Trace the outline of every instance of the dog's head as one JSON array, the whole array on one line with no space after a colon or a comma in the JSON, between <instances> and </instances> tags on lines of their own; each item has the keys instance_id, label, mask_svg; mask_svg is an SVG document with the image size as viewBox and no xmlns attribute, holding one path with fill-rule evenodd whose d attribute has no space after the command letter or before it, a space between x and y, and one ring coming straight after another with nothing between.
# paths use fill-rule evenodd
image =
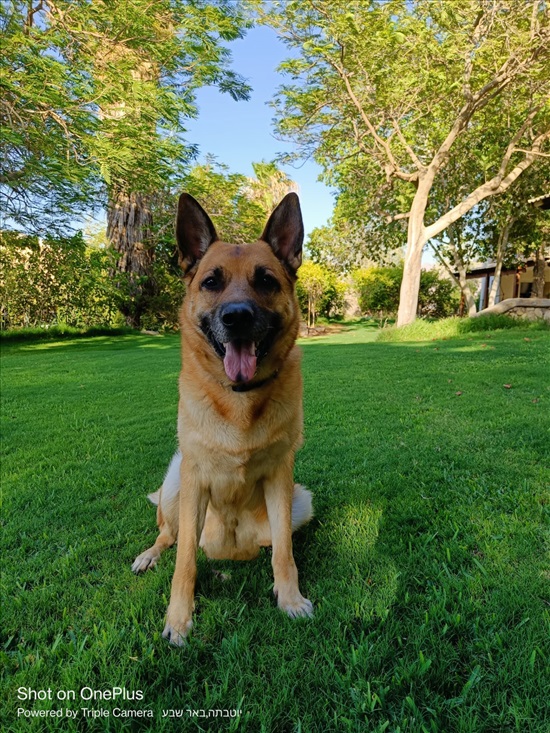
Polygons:
<instances>
[{"instance_id":1,"label":"dog's head","mask_svg":"<svg viewBox=\"0 0 550 733\"><path fill-rule=\"evenodd\" d=\"M195 199L186 193L179 198L176 232L178 247L187 285L187 293L182 317L204 339L207 356L216 357L232 384L249 383L256 374L279 368L294 342L298 328L298 309L294 288L297 270L301 263L304 232L298 196L290 192L272 213L259 240L251 244L235 245L220 241L210 218Z\"/></svg>"}]
</instances>

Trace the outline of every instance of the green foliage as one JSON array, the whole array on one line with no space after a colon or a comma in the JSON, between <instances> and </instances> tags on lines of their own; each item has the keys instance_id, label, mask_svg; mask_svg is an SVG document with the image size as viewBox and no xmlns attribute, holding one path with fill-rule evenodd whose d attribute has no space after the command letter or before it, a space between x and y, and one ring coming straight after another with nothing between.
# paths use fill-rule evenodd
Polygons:
<instances>
[{"instance_id":1,"label":"green foliage","mask_svg":"<svg viewBox=\"0 0 550 733\"><path fill-rule=\"evenodd\" d=\"M163 259L157 258L153 267L153 274L156 285L156 293L148 300L147 308L141 318L141 327L149 330L170 331L179 331L179 314L183 298L185 294L185 286L179 268L170 261Z\"/></svg>"},{"instance_id":2,"label":"green foliage","mask_svg":"<svg viewBox=\"0 0 550 733\"><path fill-rule=\"evenodd\" d=\"M122 271L116 264L125 255L109 247L104 231L94 230L86 234L86 247L82 235L43 239L7 232L2 233L0 256L4 276L0 282L2 302L2 329L11 329L34 325L50 325L58 323L81 327L104 324L118 324L121 319L120 313L144 303L140 318L140 327L155 330L177 330L179 320L179 310L185 291L177 258L173 232L177 195L164 191L154 198L154 222L151 235L154 245L151 273L136 277L132 271ZM180 185L199 200L212 217L220 237L235 243L253 242L259 237L271 211L265 207L274 195L276 202L295 185L272 163L253 164L260 178L249 178L209 159L204 165L198 165L191 169ZM336 311L340 306L342 296L336 282L332 282L322 304L322 312Z\"/></svg>"},{"instance_id":3,"label":"green foliage","mask_svg":"<svg viewBox=\"0 0 550 733\"><path fill-rule=\"evenodd\" d=\"M366 313L373 313L380 312L390 314L394 314L397 310L399 303L399 294L403 271L401 267L388 267L386 268L368 268L355 271L352 276L355 287L358 293L361 312Z\"/></svg>"},{"instance_id":4,"label":"green foliage","mask_svg":"<svg viewBox=\"0 0 550 733\"><path fill-rule=\"evenodd\" d=\"M66 40L60 30L36 24L35 14L44 17L44 12L38 9L33 14L32 3L13 2L1 4L0 21L3 33L3 48L0 60L0 117L3 166L0 178L0 189L3 213L27 231L54 231L81 211L92 208L97 195L98 169L91 157L89 149L98 122L97 117L85 105L91 96L87 81L66 63L61 52Z\"/></svg>"},{"instance_id":5,"label":"green foliage","mask_svg":"<svg viewBox=\"0 0 550 733\"><path fill-rule=\"evenodd\" d=\"M63 339L89 338L103 336L108 336L112 337L135 334L135 330L125 327L103 326L81 327L81 328L65 325L55 325L51 326L47 326L23 328L18 328L14 330L0 330L0 341L10 343L42 341L46 340L51 341L57 341Z\"/></svg>"},{"instance_id":6,"label":"green foliage","mask_svg":"<svg viewBox=\"0 0 550 733\"><path fill-rule=\"evenodd\" d=\"M357 270L353 273L353 281L359 296L359 305L363 313L370 313L395 314L399 306L400 289L403 276L403 266L398 267L376 267ZM459 301L456 288L450 280L443 278L434 270L423 270L421 274L419 296L418 315L422 317L442 318L457 312Z\"/></svg>"},{"instance_id":7,"label":"green foliage","mask_svg":"<svg viewBox=\"0 0 550 733\"><path fill-rule=\"evenodd\" d=\"M279 68L289 77L274 101L278 134L297 144L293 158L314 157L322 167L324 179L339 192L333 223L356 226L364 235L349 243L362 255L366 247L371 259L377 260L382 252L407 242L405 299L398 314L402 323L414 319L423 245L435 238L483 200L506 191L527 168L543 170L550 140L550 18L544 3L510 3L500 0L489 3L420 0L380 2L353 0L320 0L314 3L275 0L259 9L261 20L275 29L293 54Z\"/></svg>"},{"instance_id":8,"label":"green foliage","mask_svg":"<svg viewBox=\"0 0 550 733\"><path fill-rule=\"evenodd\" d=\"M443 339L456 338L466 334L483 333L489 333L493 331L509 330L530 331L550 331L550 324L542 319L528 322L524 320L505 315L489 314L472 318L465 318L451 317L442 319L435 322L422 319L418 319L412 324L400 328L386 327L380 331L377 340L384 342L395 342L428 341L436 339Z\"/></svg>"},{"instance_id":9,"label":"green foliage","mask_svg":"<svg viewBox=\"0 0 550 733\"><path fill-rule=\"evenodd\" d=\"M546 550L549 476L547 460L549 332L517 329L414 344L373 343L371 330L357 330L303 342L305 444L297 454L295 476L314 493L315 519L292 538L302 591L315 603L314 619L293 621L277 610L272 594L271 553L265 550L254 562L209 562L199 552L195 625L185 649L172 649L161 636L177 549L167 550L156 569L136 578L130 571L131 561L156 538L155 513L145 494L159 486L174 448L180 351L179 338L138 336L2 346L2 490L6 522L1 535L3 584L0 715L5 733L42 733L50 721L17 718L17 709L152 709L155 719L50 719L52 729L70 733L130 730L159 733L218 729L241 733L383 733L548 733L548 564ZM143 691L144 701L17 701L19 686L42 690L109 690L114 686ZM191 718L185 709L243 710L235 725ZM183 710L183 719L162 718L163 710ZM212 566L230 576L224 583L212 574Z\"/></svg>"},{"instance_id":10,"label":"green foliage","mask_svg":"<svg viewBox=\"0 0 550 733\"><path fill-rule=\"evenodd\" d=\"M239 173L232 173L227 165L217 162L213 156L208 156L205 163L193 167L181 182L181 188L195 197L211 217L220 237L229 242L240 244L254 241L258 239L270 214L288 192L297 188L290 178L273 162L252 163L255 177L248 177Z\"/></svg>"},{"instance_id":11,"label":"green foliage","mask_svg":"<svg viewBox=\"0 0 550 733\"><path fill-rule=\"evenodd\" d=\"M108 251L100 249L87 249L81 232L72 237L40 239L5 231L0 233L0 261L2 276L0 281L1 329L7 329L52 324L63 324L76 327L111 324L116 311L116 290L108 277L113 258Z\"/></svg>"},{"instance_id":12,"label":"green foliage","mask_svg":"<svg viewBox=\"0 0 550 733\"><path fill-rule=\"evenodd\" d=\"M2 3L2 25L6 36L1 70L1 116L5 171L0 182L8 216L25 230L42 232L68 225L77 212L106 202L106 192L132 191L150 195L164 188L195 150L184 142L185 121L196 114L195 93L197 88L210 83L238 99L247 98L249 90L243 79L228 68L230 53L226 43L243 35L246 24L239 6L219 0L161 0L152 4L146 0L115 3L64 2L46 3L38 1Z\"/></svg>"},{"instance_id":13,"label":"green foliage","mask_svg":"<svg viewBox=\"0 0 550 733\"><path fill-rule=\"evenodd\" d=\"M327 225L313 229L309 235L306 248L313 261L339 273L347 274L355 269L367 267L374 264L388 264L400 261L402 257L403 244L406 238L401 231L396 239L394 235L396 230L387 229L383 232L378 232L353 222L353 216L343 215L340 196L337 203L332 220Z\"/></svg>"},{"instance_id":14,"label":"green foliage","mask_svg":"<svg viewBox=\"0 0 550 733\"><path fill-rule=\"evenodd\" d=\"M197 199L201 205L210 215L220 237L226 241L240 244L257 240L261 233L269 212L249 195L249 179L243 174L230 172L228 166L220 164L210 157L206 163L193 167L183 182L183 188Z\"/></svg>"},{"instance_id":15,"label":"green foliage","mask_svg":"<svg viewBox=\"0 0 550 733\"><path fill-rule=\"evenodd\" d=\"M337 276L334 272L323 266L310 260L305 260L298 271L298 279L296 285L296 290L302 314L306 318L307 326L314 326L317 315L323 315L328 317L341 315L343 311L346 286Z\"/></svg>"},{"instance_id":16,"label":"green foliage","mask_svg":"<svg viewBox=\"0 0 550 733\"><path fill-rule=\"evenodd\" d=\"M421 273L418 303L418 312L419 316L429 318L443 318L457 313L460 300L458 290L451 280L441 276L434 270L422 270Z\"/></svg>"}]
</instances>

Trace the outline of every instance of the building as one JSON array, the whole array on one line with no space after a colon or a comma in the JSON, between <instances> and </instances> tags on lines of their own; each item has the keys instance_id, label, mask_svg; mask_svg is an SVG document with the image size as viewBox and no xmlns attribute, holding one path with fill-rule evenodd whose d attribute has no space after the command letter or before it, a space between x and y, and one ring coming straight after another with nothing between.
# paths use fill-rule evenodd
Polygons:
<instances>
[{"instance_id":1,"label":"building","mask_svg":"<svg viewBox=\"0 0 550 733\"><path fill-rule=\"evenodd\" d=\"M500 289L495 302L511 298L530 298L533 286L535 261L530 259L513 268L501 269ZM479 280L479 296L478 311L487 308L490 290L494 277L496 265L490 261L481 265L472 268L467 275L467 280ZM544 298L550 298L550 256L546 258Z\"/></svg>"}]
</instances>

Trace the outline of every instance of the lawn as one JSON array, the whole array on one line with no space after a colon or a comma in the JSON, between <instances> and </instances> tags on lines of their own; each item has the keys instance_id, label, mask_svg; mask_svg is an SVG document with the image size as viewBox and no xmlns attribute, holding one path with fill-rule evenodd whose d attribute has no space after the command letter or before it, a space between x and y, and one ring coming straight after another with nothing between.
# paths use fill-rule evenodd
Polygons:
<instances>
[{"instance_id":1,"label":"lawn","mask_svg":"<svg viewBox=\"0 0 550 733\"><path fill-rule=\"evenodd\" d=\"M166 551L156 570L136 578L129 569L134 558L155 539L155 514L145 494L157 488L176 444L178 337L127 336L5 345L2 358L3 544L2 700L5 731L188 731L428 733L548 733L550 724L549 613L547 538L549 499L550 332L518 329L477 333L439 340L376 343L376 327L356 328L304 342L305 444L297 457L296 478L314 492L316 518L294 538L302 591L316 604L314 619L291 621L274 607L269 551L251 563L214 563L230 577L224 582L213 574L204 556L199 558L195 628L186 648L171 648L161 636L176 551ZM115 711L152 711L153 717L123 717ZM44 700L22 700L21 687L39 694ZM40 710L61 711L62 717L29 717ZM105 700L117 686L128 699Z\"/></svg>"}]
</instances>

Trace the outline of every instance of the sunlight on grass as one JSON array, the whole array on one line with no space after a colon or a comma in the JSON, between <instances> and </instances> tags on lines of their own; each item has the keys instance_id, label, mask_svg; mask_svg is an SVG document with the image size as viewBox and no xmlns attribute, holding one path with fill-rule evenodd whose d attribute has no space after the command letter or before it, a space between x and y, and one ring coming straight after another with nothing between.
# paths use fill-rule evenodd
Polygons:
<instances>
[{"instance_id":1,"label":"sunlight on grass","mask_svg":"<svg viewBox=\"0 0 550 733\"><path fill-rule=\"evenodd\" d=\"M238 731L329 731L523 731L547 733L547 563L545 543L550 475L547 460L550 333L518 328L401 343L373 342L379 331L370 326L303 341L305 444L296 457L295 479L313 491L315 518L293 538L302 591L316 604L315 618L294 623L274 605L270 550L248 563L213 563L230 577L221 583L204 556L199 556L195 628L186 649L172 650L161 638L176 550L168 550L155 570L137 578L130 572L131 561L156 537L155 514L145 495L159 486L176 442L177 384L180 360L178 336L142 336L3 345L2 396L4 527L2 698L8 733L43 731L43 720L16 720L17 688L107 689L115 685L144 690L144 706L156 710L155 728L135 726L135 730L173 731L160 711L172 708L242 708ZM63 720L63 732L80 733L83 722Z\"/></svg>"},{"instance_id":2,"label":"sunlight on grass","mask_svg":"<svg viewBox=\"0 0 550 733\"><path fill-rule=\"evenodd\" d=\"M542 319L530 322L504 315L487 315L474 318L462 318L454 317L433 321L429 321L418 318L412 324L398 328L393 326L382 329L379 334L378 341L383 342L395 342L420 341L431 339L441 339L458 337L473 333L489 332L503 330L517 330L527 332L550 332L550 324Z\"/></svg>"}]
</instances>

